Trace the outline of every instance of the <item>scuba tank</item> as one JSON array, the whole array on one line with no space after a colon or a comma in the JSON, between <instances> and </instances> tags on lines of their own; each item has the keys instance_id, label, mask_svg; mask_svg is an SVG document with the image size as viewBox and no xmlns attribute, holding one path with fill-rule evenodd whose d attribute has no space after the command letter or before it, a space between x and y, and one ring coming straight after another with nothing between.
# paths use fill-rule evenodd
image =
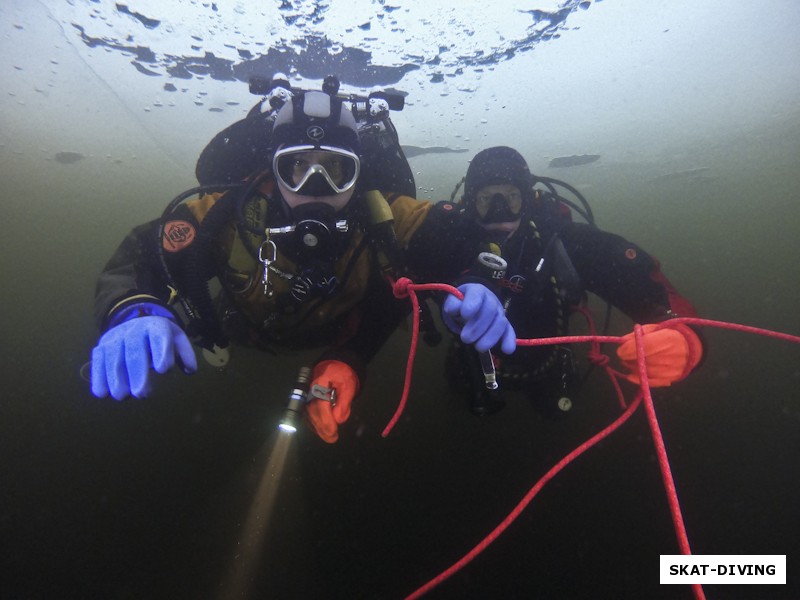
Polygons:
<instances>
[{"instance_id":1,"label":"scuba tank","mask_svg":"<svg viewBox=\"0 0 800 600\"><path fill-rule=\"evenodd\" d=\"M244 119L238 121L216 134L204 149L198 158L195 171L197 180L201 185L222 184L242 181L269 162L271 134L278 110L292 97L292 89L285 76L277 73L268 84L261 79L255 78L250 85L251 93L262 95L262 100L252 107Z\"/></svg>"},{"instance_id":2,"label":"scuba tank","mask_svg":"<svg viewBox=\"0 0 800 600\"><path fill-rule=\"evenodd\" d=\"M245 118L231 125L217 134L207 145L198 158L195 171L197 179L202 185L221 184L240 182L267 164L269 159L272 127L278 110L295 95L306 90L291 87L285 75L277 73L270 79L255 76L250 79L249 89L251 93L262 96L261 100L253 106ZM367 179L375 189L416 197L416 186L411 168L399 142L399 137L390 117L390 112L404 109L404 96L395 92L377 91L366 96L339 94L339 82L335 76L327 76L322 84L323 91L348 103L357 124Z\"/></svg>"}]
</instances>

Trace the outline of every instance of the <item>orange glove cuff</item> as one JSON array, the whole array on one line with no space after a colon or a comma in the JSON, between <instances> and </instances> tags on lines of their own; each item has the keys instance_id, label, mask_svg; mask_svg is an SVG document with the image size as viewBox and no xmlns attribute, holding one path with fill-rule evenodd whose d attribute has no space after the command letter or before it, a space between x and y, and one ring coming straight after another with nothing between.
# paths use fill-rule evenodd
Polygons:
<instances>
[{"instance_id":1,"label":"orange glove cuff","mask_svg":"<svg viewBox=\"0 0 800 600\"><path fill-rule=\"evenodd\" d=\"M333 360L319 362L313 369L311 386L317 385L335 389L335 403L319 399L312 399L309 403L306 411L310 424L320 438L329 443L333 443L338 440L338 426L346 421L350 416L352 400L358 392L360 384L357 376L351 367L344 362Z\"/></svg>"},{"instance_id":2,"label":"orange glove cuff","mask_svg":"<svg viewBox=\"0 0 800 600\"><path fill-rule=\"evenodd\" d=\"M651 387L665 387L683 379L695 368L702 358L703 350L702 343L696 333L686 325L676 324L661 328L655 324L643 325L644 338L643 342L649 383ZM618 347L617 354L624 366L632 372L625 378L636 384L640 383L636 353L635 333L624 336L625 342Z\"/></svg>"}]
</instances>

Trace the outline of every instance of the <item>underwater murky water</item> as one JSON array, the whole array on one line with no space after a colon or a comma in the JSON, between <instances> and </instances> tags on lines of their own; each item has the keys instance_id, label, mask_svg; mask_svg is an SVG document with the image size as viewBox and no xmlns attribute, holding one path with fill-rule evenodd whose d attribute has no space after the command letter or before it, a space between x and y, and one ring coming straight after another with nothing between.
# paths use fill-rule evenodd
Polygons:
<instances>
[{"instance_id":1,"label":"underwater murky water","mask_svg":"<svg viewBox=\"0 0 800 600\"><path fill-rule=\"evenodd\" d=\"M25 106L5 97L0 168L6 198L0 245L5 283L0 298L4 344L0 412L0 529L3 598L218 598L243 552L236 545L274 441L275 426L297 367L315 354L271 356L240 349L224 373L205 366L196 376L167 375L149 400L118 403L93 399L78 373L97 337L91 316L94 279L129 227L157 215L175 193L192 185L192 171L172 162L127 118L110 128L101 114L76 127L90 141L95 127L104 137L95 146L59 139L52 97L36 92ZM330 447L302 429L290 447L270 514L264 516L265 543L248 584L251 598L402 598L452 564L494 529L550 465L617 416L611 385L596 371L568 418L546 421L521 397L492 418L476 419L449 389L443 375L444 348L420 347L408 409L388 440L379 436L399 401L410 334L401 329L379 355L340 442ZM705 317L799 333L797 260L800 255L800 121L795 94L765 113L759 128L708 130L703 144L664 146L638 162L635 153L564 169L546 169L542 156L565 154L524 131L514 139L480 136L481 124L473 123L474 139L517 145L530 159L534 170L582 186L602 227L626 236L659 257L665 272ZM699 554L787 554L789 579L785 587L705 586L708 599L798 598L800 590L794 559L800 551L800 489L795 467L800 451L800 349L787 343L716 330L706 332L710 350L703 368L688 380L655 396L693 551ZM493 545L428 598L692 598L688 588L658 585L658 556L678 552L644 415L640 412L625 426L558 476ZM472 152L411 158L420 186L436 200L445 199L464 171ZM83 80L48 91L53 96L107 98L97 82ZM409 142L429 145L424 130L412 126ZM60 161L55 154L79 150L86 158ZM194 145L180 159L190 166L202 146ZM121 163L105 156L109 144L120 150ZM616 315L612 328L625 332L626 320ZM397 122L414 118L412 105ZM476 152L484 141L467 143Z\"/></svg>"}]
</instances>

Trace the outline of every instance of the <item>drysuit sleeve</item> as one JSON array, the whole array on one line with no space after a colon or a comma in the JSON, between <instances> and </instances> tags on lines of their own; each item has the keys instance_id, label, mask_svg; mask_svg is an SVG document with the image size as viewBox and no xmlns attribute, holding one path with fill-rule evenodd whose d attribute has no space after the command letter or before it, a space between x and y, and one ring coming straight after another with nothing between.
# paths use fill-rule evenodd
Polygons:
<instances>
[{"instance_id":1,"label":"drysuit sleeve","mask_svg":"<svg viewBox=\"0 0 800 600\"><path fill-rule=\"evenodd\" d=\"M96 283L94 314L96 322L101 330L105 330L110 317L130 303L145 301L165 305L169 298L169 291L164 280L158 272L157 263L149 246L154 246L159 223L154 221L134 228L124 239L105 266Z\"/></svg>"},{"instance_id":2,"label":"drysuit sleeve","mask_svg":"<svg viewBox=\"0 0 800 600\"><path fill-rule=\"evenodd\" d=\"M452 282L470 265L480 250L481 232L478 225L463 216L455 204L448 202L440 202L431 206L424 219L408 238L405 245L406 257L410 270L424 282Z\"/></svg>"},{"instance_id":3,"label":"drysuit sleeve","mask_svg":"<svg viewBox=\"0 0 800 600\"><path fill-rule=\"evenodd\" d=\"M387 197L394 220L394 227L397 238L399 244L404 247L408 245L409 241L424 224L428 218L433 205L428 201L418 200L409 196L388 194Z\"/></svg>"},{"instance_id":4,"label":"drysuit sleeve","mask_svg":"<svg viewBox=\"0 0 800 600\"><path fill-rule=\"evenodd\" d=\"M94 310L95 320L101 331L105 330L111 317L132 303L141 302L152 302L168 308L174 292L167 279L163 265L166 264L173 275L180 279L186 256L186 251L194 240L199 222L188 208L182 205L164 225L162 239L158 240L161 223L158 219L136 227L123 240L103 269L96 283ZM162 250L157 247L160 242Z\"/></svg>"},{"instance_id":5,"label":"drysuit sleeve","mask_svg":"<svg viewBox=\"0 0 800 600\"><path fill-rule=\"evenodd\" d=\"M637 323L654 323L673 317L696 317L697 313L691 303L682 296L660 270L659 262L640 247L620 236L599 230L586 224L574 223L563 228L559 234L569 256L585 288L601 297L619 309Z\"/></svg>"}]
</instances>

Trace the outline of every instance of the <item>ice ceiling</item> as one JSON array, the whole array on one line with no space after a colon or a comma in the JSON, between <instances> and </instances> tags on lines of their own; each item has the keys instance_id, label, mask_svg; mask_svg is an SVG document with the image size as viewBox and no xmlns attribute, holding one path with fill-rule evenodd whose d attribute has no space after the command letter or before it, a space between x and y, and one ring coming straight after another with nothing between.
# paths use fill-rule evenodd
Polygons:
<instances>
[{"instance_id":1,"label":"ice ceiling","mask_svg":"<svg viewBox=\"0 0 800 600\"><path fill-rule=\"evenodd\" d=\"M465 69L486 67L513 58L516 53L530 50L538 43L559 36L573 11L590 8L589 0L570 0L538 4L536 9L521 8L528 3L503 1L493 3L490 12L483 3L458 0L410 3L363 0L244 2L204 2L193 0L175 0L168 3L144 0L127 3L76 1L52 5L51 13L79 37L88 49L107 50L128 57L131 65L144 75L189 79L206 76L220 81L247 80L252 74L263 75L281 71L297 78L318 79L335 72L345 84L365 88L395 84L412 70L433 83L462 76Z\"/></svg>"},{"instance_id":2,"label":"ice ceiling","mask_svg":"<svg viewBox=\"0 0 800 600\"><path fill-rule=\"evenodd\" d=\"M35 139L37 152L72 160L74 154L102 156L116 162L145 155L189 173L201 148L217 132L238 119L258 100L248 92L248 78L285 72L296 86L317 88L325 75L337 74L346 93L389 88L407 93L405 110L393 117L404 144L425 148L457 148L469 154L436 158L441 168L463 170L466 158L487 145L506 144L518 147L539 168L562 155L600 155L594 169L616 162L653 162L690 154L722 131L755 136L765 125L796 118L800 85L799 52L800 3L789 0L768 0L762 3L680 0L642 2L638 0L501 0L490 3L476 0L265 0L261 1L139 0L4 0L0 6L4 75L0 80L3 120L0 143L22 155L25 143ZM669 170L689 170L709 167L692 156Z\"/></svg>"}]
</instances>

